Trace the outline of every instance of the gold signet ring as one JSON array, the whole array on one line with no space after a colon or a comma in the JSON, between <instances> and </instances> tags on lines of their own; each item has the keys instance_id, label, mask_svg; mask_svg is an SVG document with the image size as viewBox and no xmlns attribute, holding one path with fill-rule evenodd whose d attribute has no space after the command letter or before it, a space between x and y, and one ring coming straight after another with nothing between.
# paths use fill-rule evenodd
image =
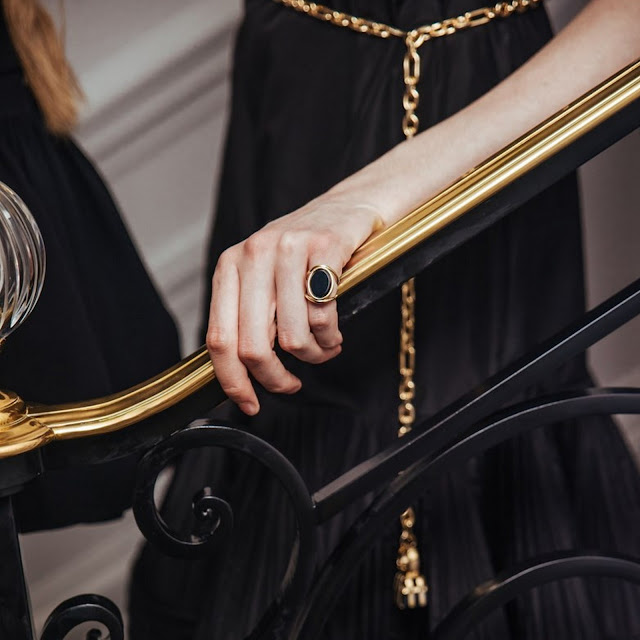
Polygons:
<instances>
[{"instance_id":1,"label":"gold signet ring","mask_svg":"<svg viewBox=\"0 0 640 640\"><path fill-rule=\"evenodd\" d=\"M339 278L333 269L326 265L318 265L313 267L307 272L305 297L308 301L316 303L325 303L330 302L336 299L338 287Z\"/></svg>"}]
</instances>

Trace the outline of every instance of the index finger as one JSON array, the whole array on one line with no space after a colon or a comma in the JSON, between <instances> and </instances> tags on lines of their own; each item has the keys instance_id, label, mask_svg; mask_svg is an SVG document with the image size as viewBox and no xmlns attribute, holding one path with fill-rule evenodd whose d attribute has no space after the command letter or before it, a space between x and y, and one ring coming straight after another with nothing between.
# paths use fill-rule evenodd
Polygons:
<instances>
[{"instance_id":1,"label":"index finger","mask_svg":"<svg viewBox=\"0 0 640 640\"><path fill-rule=\"evenodd\" d=\"M239 407L245 414L252 415L258 413L260 407L257 396L250 380L247 369L238 357L239 275L235 263L222 257L216 267L213 278L209 319L206 342L208 351L214 366L215 375L225 392Z\"/></svg>"}]
</instances>

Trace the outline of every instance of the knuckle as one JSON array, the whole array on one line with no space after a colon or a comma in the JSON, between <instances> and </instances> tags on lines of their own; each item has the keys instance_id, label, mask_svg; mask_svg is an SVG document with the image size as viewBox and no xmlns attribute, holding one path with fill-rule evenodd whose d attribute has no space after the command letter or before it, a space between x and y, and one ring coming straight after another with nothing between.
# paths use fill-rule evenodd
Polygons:
<instances>
[{"instance_id":1,"label":"knuckle","mask_svg":"<svg viewBox=\"0 0 640 640\"><path fill-rule=\"evenodd\" d=\"M309 363L314 365L321 364L329 360L331 356L327 355L327 354L323 349L317 353L314 353L304 360Z\"/></svg>"},{"instance_id":2,"label":"knuckle","mask_svg":"<svg viewBox=\"0 0 640 640\"><path fill-rule=\"evenodd\" d=\"M328 349L332 350L337 348L341 346L343 342L342 336L338 333L333 333L330 335L322 335L320 340L318 338L318 343L324 350Z\"/></svg>"},{"instance_id":3,"label":"knuckle","mask_svg":"<svg viewBox=\"0 0 640 640\"><path fill-rule=\"evenodd\" d=\"M222 252L217 261L214 273L214 277L220 274L227 274L236 267L240 253L239 254L240 249L238 245L231 246Z\"/></svg>"},{"instance_id":4,"label":"knuckle","mask_svg":"<svg viewBox=\"0 0 640 640\"><path fill-rule=\"evenodd\" d=\"M282 349L290 353L295 353L301 351L305 346L305 341L295 334L286 332L278 333L278 342Z\"/></svg>"},{"instance_id":5,"label":"knuckle","mask_svg":"<svg viewBox=\"0 0 640 640\"><path fill-rule=\"evenodd\" d=\"M228 249L220 255L216 264L212 280L212 285L214 289L223 281L231 276L236 264L236 254L230 249Z\"/></svg>"},{"instance_id":6,"label":"knuckle","mask_svg":"<svg viewBox=\"0 0 640 640\"><path fill-rule=\"evenodd\" d=\"M332 347L323 351L322 358L322 362L326 362L335 358L341 353L341 349L337 349L336 347Z\"/></svg>"},{"instance_id":7,"label":"knuckle","mask_svg":"<svg viewBox=\"0 0 640 640\"><path fill-rule=\"evenodd\" d=\"M332 323L330 317L326 315L321 315L323 316L318 316L314 318L309 322L313 330L320 331L326 330L332 327Z\"/></svg>"},{"instance_id":8,"label":"knuckle","mask_svg":"<svg viewBox=\"0 0 640 640\"><path fill-rule=\"evenodd\" d=\"M278 242L278 249L280 253L288 256L296 252L302 244L303 242L302 234L298 232L289 230L282 233Z\"/></svg>"},{"instance_id":9,"label":"knuckle","mask_svg":"<svg viewBox=\"0 0 640 640\"><path fill-rule=\"evenodd\" d=\"M328 310L320 309L314 309L310 316L310 320L309 320L312 330L320 331L329 329L334 326L334 314Z\"/></svg>"},{"instance_id":10,"label":"knuckle","mask_svg":"<svg viewBox=\"0 0 640 640\"><path fill-rule=\"evenodd\" d=\"M260 348L253 343L245 343L239 345L238 353L240 360L249 366L255 366L264 363L267 359L268 355L265 350Z\"/></svg>"},{"instance_id":11,"label":"knuckle","mask_svg":"<svg viewBox=\"0 0 640 640\"><path fill-rule=\"evenodd\" d=\"M295 383L278 380L273 380L264 385L267 390L274 393L288 393L292 391L298 387Z\"/></svg>"},{"instance_id":12,"label":"knuckle","mask_svg":"<svg viewBox=\"0 0 640 640\"><path fill-rule=\"evenodd\" d=\"M271 243L271 241L267 233L259 232L248 237L243 244L243 251L246 257L253 260L264 257L264 252L268 250Z\"/></svg>"},{"instance_id":13,"label":"knuckle","mask_svg":"<svg viewBox=\"0 0 640 640\"><path fill-rule=\"evenodd\" d=\"M228 248L219 256L216 267L217 270L221 269L225 269L229 267L234 261L234 253L231 248Z\"/></svg>"},{"instance_id":14,"label":"knuckle","mask_svg":"<svg viewBox=\"0 0 640 640\"><path fill-rule=\"evenodd\" d=\"M229 384L225 385L221 385L226 395L235 402L241 402L251 399L251 394L247 392L247 389L236 384Z\"/></svg>"},{"instance_id":15,"label":"knuckle","mask_svg":"<svg viewBox=\"0 0 640 640\"><path fill-rule=\"evenodd\" d=\"M233 341L229 334L217 327L210 327L206 336L206 345L209 352L216 354L227 352L233 346Z\"/></svg>"},{"instance_id":16,"label":"knuckle","mask_svg":"<svg viewBox=\"0 0 640 640\"><path fill-rule=\"evenodd\" d=\"M343 240L339 234L330 230L326 230L316 235L313 242L314 248L322 252L326 252L333 249L341 244Z\"/></svg>"}]
</instances>

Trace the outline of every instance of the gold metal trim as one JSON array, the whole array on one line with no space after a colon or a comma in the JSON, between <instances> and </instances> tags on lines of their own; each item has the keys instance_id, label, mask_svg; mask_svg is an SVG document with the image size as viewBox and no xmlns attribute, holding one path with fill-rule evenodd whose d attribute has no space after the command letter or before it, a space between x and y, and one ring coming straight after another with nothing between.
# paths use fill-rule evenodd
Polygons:
<instances>
[{"instance_id":1,"label":"gold metal trim","mask_svg":"<svg viewBox=\"0 0 640 640\"><path fill-rule=\"evenodd\" d=\"M139 422L172 406L199 390L214 379L214 372L206 349L203 347L195 353L168 370L149 380L122 392L94 400L87 403L75 403L52 406L31 405L28 409L29 415L41 424L50 428L56 440L61 440L111 432Z\"/></svg>"},{"instance_id":2,"label":"gold metal trim","mask_svg":"<svg viewBox=\"0 0 640 640\"><path fill-rule=\"evenodd\" d=\"M46 444L54 438L53 431L29 415L25 404L19 396L12 392L6 392L0 391L0 458L16 456L38 448Z\"/></svg>"},{"instance_id":3,"label":"gold metal trim","mask_svg":"<svg viewBox=\"0 0 640 640\"><path fill-rule=\"evenodd\" d=\"M630 65L469 172L449 187L397 223L375 235L356 252L339 279L338 296L349 290L460 216L467 212L624 108L640 97L640 59ZM202 388L215 377L206 349L202 347L192 355L158 376L120 393L87 402L55 406L25 405L15 394L0 392L0 458L13 456L39 447L54 439L59 440L90 436L122 429L171 407Z\"/></svg>"}]
</instances>

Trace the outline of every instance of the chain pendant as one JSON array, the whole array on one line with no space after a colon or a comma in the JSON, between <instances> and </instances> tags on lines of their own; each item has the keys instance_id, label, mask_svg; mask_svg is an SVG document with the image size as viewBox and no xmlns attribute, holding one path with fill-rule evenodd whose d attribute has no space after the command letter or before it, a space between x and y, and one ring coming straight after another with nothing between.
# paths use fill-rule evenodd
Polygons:
<instances>
[{"instance_id":1,"label":"chain pendant","mask_svg":"<svg viewBox=\"0 0 640 640\"><path fill-rule=\"evenodd\" d=\"M411 609L419 607L426 607L428 602L427 596L428 586L425 578L420 571L420 557L417 545L417 540L414 532L415 520L415 512L411 506L399 517L402 527L396 564L398 571L395 577L394 584L395 604L400 609Z\"/></svg>"},{"instance_id":2,"label":"chain pendant","mask_svg":"<svg viewBox=\"0 0 640 640\"><path fill-rule=\"evenodd\" d=\"M415 574L411 572L403 573L399 571L396 575L394 587L396 605L400 610L426 607L428 603L427 595L428 589L424 577L420 574Z\"/></svg>"}]
</instances>

